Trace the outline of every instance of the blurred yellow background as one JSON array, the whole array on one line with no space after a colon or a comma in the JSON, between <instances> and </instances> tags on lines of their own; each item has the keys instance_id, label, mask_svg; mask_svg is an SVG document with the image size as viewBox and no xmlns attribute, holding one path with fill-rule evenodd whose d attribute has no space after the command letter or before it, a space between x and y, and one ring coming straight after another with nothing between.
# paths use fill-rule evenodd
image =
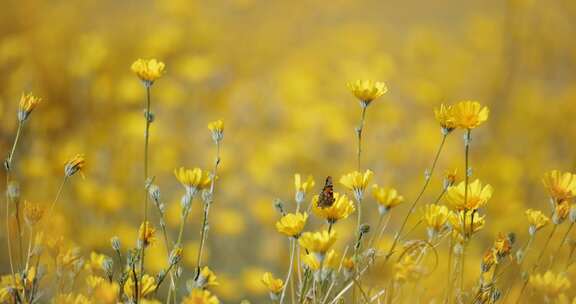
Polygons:
<instances>
[{"instance_id":1,"label":"blurred yellow background","mask_svg":"<svg viewBox=\"0 0 576 304\"><path fill-rule=\"evenodd\" d=\"M81 247L85 257L93 250L111 255L110 236L119 235L124 248L135 245L137 229L142 217L143 112L145 92L129 66L137 58L158 58L166 63L167 73L152 87L152 111L157 115L151 131L151 171L168 205L168 225L173 234L177 228L182 189L172 172L177 166L211 168L215 152L206 123L220 118L226 125L219 178L210 221L207 258L221 282L215 293L225 302L268 297L259 279L264 269L284 273L289 247L272 226L278 218L271 201L278 197L293 209L293 173L314 174L318 192L326 175L338 177L355 168L355 132L361 109L346 87L346 81L365 78L386 81L390 92L369 106L365 130L363 165L375 171L375 183L394 187L409 200L414 199L442 135L431 111L441 103L473 98L490 107L492 115L483 127L473 132L471 161L474 176L495 187L494 195L486 209L487 223L469 252L478 257L498 233L516 232L521 241L528 235L523 211L528 207L547 210L548 202L539 178L549 169L575 170L576 107L576 1L547 1L521 0L495 1L359 1L351 0L269 1L247 0L198 1L171 0L145 1L55 1L3 0L0 11L0 151L6 156L14 137L19 96L24 91L31 91L44 99L25 128L14 166L25 200L52 201L62 177L63 163L77 152L87 155L86 179L73 178L57 207L57 225L51 230ZM442 189L441 171L464 167L462 132L450 135L431 189L426 193L425 201L432 201ZM186 231L184 266L195 266L202 208L196 201ZM154 246L148 255L148 269L156 272L166 265L164 246ZM470 259L470 283L476 280L479 271L478 260ZM1 273L8 273L7 258L2 254ZM339 230L354 229L352 221L340 224ZM392 218L391 226L397 228L400 216ZM400 206L395 212L403 216L407 206ZM370 197L365 206L376 206ZM433 284L432 278L421 284Z\"/></svg>"}]
</instances>

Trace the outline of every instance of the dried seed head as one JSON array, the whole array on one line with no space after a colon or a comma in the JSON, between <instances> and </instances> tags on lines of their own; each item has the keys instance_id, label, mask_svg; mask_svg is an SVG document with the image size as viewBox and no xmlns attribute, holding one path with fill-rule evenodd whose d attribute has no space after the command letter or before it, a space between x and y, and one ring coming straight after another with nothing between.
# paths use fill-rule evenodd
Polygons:
<instances>
[{"instance_id":1,"label":"dried seed head","mask_svg":"<svg viewBox=\"0 0 576 304\"><path fill-rule=\"evenodd\" d=\"M84 178L83 172L82 171L85 166L85 159L83 155L82 154L78 154L71 158L65 165L64 171L66 177L70 177L77 173L79 171Z\"/></svg>"}]
</instances>

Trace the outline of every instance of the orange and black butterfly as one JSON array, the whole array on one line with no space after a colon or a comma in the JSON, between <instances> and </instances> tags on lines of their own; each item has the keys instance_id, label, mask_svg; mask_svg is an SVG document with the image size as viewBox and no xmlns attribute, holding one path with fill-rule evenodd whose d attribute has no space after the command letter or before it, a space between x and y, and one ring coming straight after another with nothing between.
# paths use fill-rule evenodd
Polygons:
<instances>
[{"instance_id":1,"label":"orange and black butterfly","mask_svg":"<svg viewBox=\"0 0 576 304\"><path fill-rule=\"evenodd\" d=\"M322 208L326 208L331 207L334 203L335 202L333 190L333 185L332 178L331 176L327 176L322 192L319 194L318 203L317 202L318 207Z\"/></svg>"}]
</instances>

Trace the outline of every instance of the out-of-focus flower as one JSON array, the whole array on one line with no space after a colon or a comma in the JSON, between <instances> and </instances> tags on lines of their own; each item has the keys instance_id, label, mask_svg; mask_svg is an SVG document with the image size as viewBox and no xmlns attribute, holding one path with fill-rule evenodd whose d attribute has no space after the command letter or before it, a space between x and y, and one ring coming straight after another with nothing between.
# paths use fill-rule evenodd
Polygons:
<instances>
[{"instance_id":1,"label":"out-of-focus flower","mask_svg":"<svg viewBox=\"0 0 576 304\"><path fill-rule=\"evenodd\" d=\"M156 282L154 277L147 274L144 274L138 286L138 290L140 294L140 297L144 297L155 291L156 287ZM124 293L130 298L134 298L135 294L134 289L135 285L133 280L133 276L129 276L125 283L124 288Z\"/></svg>"},{"instance_id":2,"label":"out-of-focus flower","mask_svg":"<svg viewBox=\"0 0 576 304\"><path fill-rule=\"evenodd\" d=\"M92 274L97 273L102 270L103 270L103 264L106 257L105 255L97 253L98 252L90 252L90 257L85 265L85 269L92 273Z\"/></svg>"},{"instance_id":3,"label":"out-of-focus flower","mask_svg":"<svg viewBox=\"0 0 576 304\"><path fill-rule=\"evenodd\" d=\"M485 216L481 216L477 214L473 217L471 212L461 211L451 212L449 218L449 223L457 237L462 237L468 233L473 234L479 231L484 227L485 223Z\"/></svg>"},{"instance_id":4,"label":"out-of-focus flower","mask_svg":"<svg viewBox=\"0 0 576 304\"><path fill-rule=\"evenodd\" d=\"M20 122L24 122L28 118L31 113L38 105L41 101L41 98L35 96L31 93L23 93L20 99L18 113L18 119Z\"/></svg>"},{"instance_id":5,"label":"out-of-focus flower","mask_svg":"<svg viewBox=\"0 0 576 304\"><path fill-rule=\"evenodd\" d=\"M548 191L551 197L557 202L573 198L576 194L576 174L568 172L561 172L557 170L553 170L545 173L542 181L544 185Z\"/></svg>"},{"instance_id":6,"label":"out-of-focus flower","mask_svg":"<svg viewBox=\"0 0 576 304\"><path fill-rule=\"evenodd\" d=\"M188 192L195 192L199 190L207 188L211 182L210 173L199 168L187 169L183 167L178 168L180 169L175 169L174 173L179 182L186 188Z\"/></svg>"},{"instance_id":7,"label":"out-of-focus flower","mask_svg":"<svg viewBox=\"0 0 576 304\"><path fill-rule=\"evenodd\" d=\"M549 223L550 219L540 211L538 210L528 209L525 213L527 217L530 226L529 227L529 231L531 235L545 226Z\"/></svg>"},{"instance_id":8,"label":"out-of-focus flower","mask_svg":"<svg viewBox=\"0 0 576 304\"><path fill-rule=\"evenodd\" d=\"M530 285L537 291L545 295L549 299L554 299L564 292L570 288L571 284L568 278L563 274L555 274L548 270L545 274L535 274L530 276L529 281Z\"/></svg>"},{"instance_id":9,"label":"out-of-focus flower","mask_svg":"<svg viewBox=\"0 0 576 304\"><path fill-rule=\"evenodd\" d=\"M334 223L341 219L345 219L351 214L355 211L354 203L343 194L338 193L334 193L334 201L332 205L328 207L319 206L319 196L315 195L312 200L312 210L315 215L326 220L330 223Z\"/></svg>"},{"instance_id":10,"label":"out-of-focus flower","mask_svg":"<svg viewBox=\"0 0 576 304\"><path fill-rule=\"evenodd\" d=\"M194 286L197 288L203 289L207 287L214 286L218 286L219 284L216 274L208 267L206 265L201 271L198 277L194 283Z\"/></svg>"},{"instance_id":11,"label":"out-of-focus flower","mask_svg":"<svg viewBox=\"0 0 576 304\"><path fill-rule=\"evenodd\" d=\"M308 176L305 181L303 181L301 175L297 173L298 174L294 174L295 197L295 201L300 205L304 200L307 193L314 187L315 183L313 176L309 175Z\"/></svg>"},{"instance_id":12,"label":"out-of-focus flower","mask_svg":"<svg viewBox=\"0 0 576 304\"><path fill-rule=\"evenodd\" d=\"M182 300L181 304L218 304L220 303L217 297L213 295L210 291L196 288L191 291L189 295L188 295Z\"/></svg>"},{"instance_id":13,"label":"out-of-focus flower","mask_svg":"<svg viewBox=\"0 0 576 304\"><path fill-rule=\"evenodd\" d=\"M567 200L563 200L556 204L555 204L553 213L552 218L552 222L555 224L561 224L567 218L570 213L570 204Z\"/></svg>"},{"instance_id":14,"label":"out-of-focus flower","mask_svg":"<svg viewBox=\"0 0 576 304\"><path fill-rule=\"evenodd\" d=\"M109 304L114 304L118 302L118 296L120 288L117 282L110 282L105 280L95 287L93 291L93 297L99 301L98 303Z\"/></svg>"},{"instance_id":15,"label":"out-of-focus flower","mask_svg":"<svg viewBox=\"0 0 576 304\"><path fill-rule=\"evenodd\" d=\"M220 142L223 138L224 126L224 122L221 120L217 120L209 123L208 124L208 129L211 131L212 137L215 142Z\"/></svg>"},{"instance_id":16,"label":"out-of-focus flower","mask_svg":"<svg viewBox=\"0 0 576 304\"><path fill-rule=\"evenodd\" d=\"M439 108L434 108L434 114L437 121L440 125L443 130L444 134L448 134L457 127L455 119L453 112L452 106L448 105L441 104Z\"/></svg>"},{"instance_id":17,"label":"out-of-focus flower","mask_svg":"<svg viewBox=\"0 0 576 304\"><path fill-rule=\"evenodd\" d=\"M78 172L80 172L81 176L84 178L83 170L85 166L86 162L83 154L76 154L76 155L66 162L64 169L65 175L65 176L70 177L77 173Z\"/></svg>"},{"instance_id":18,"label":"out-of-focus flower","mask_svg":"<svg viewBox=\"0 0 576 304\"><path fill-rule=\"evenodd\" d=\"M308 213L303 213L298 212L294 213L289 213L283 216L276 224L276 229L281 233L289 237L298 238L304 227L308 218Z\"/></svg>"},{"instance_id":19,"label":"out-of-focus flower","mask_svg":"<svg viewBox=\"0 0 576 304\"><path fill-rule=\"evenodd\" d=\"M393 188L388 188L380 187L377 185L373 185L372 190L373 197L375 198L379 206L379 210L380 214L384 214L394 207L400 204L404 201L404 197L398 194L397 190Z\"/></svg>"},{"instance_id":20,"label":"out-of-focus flower","mask_svg":"<svg viewBox=\"0 0 576 304\"><path fill-rule=\"evenodd\" d=\"M92 302L87 298L84 295L72 293L67 293L65 294L59 294L57 295L53 298L51 303L56 304L91 304Z\"/></svg>"},{"instance_id":21,"label":"out-of-focus flower","mask_svg":"<svg viewBox=\"0 0 576 304\"><path fill-rule=\"evenodd\" d=\"M328 232L327 229L319 232L306 232L302 234L299 240L299 244L304 248L312 252L317 253L322 255L326 253L334 243L336 240L336 235L335 231Z\"/></svg>"},{"instance_id":22,"label":"out-of-focus flower","mask_svg":"<svg viewBox=\"0 0 576 304\"><path fill-rule=\"evenodd\" d=\"M139 233L139 245L143 245L144 249L155 242L155 235L156 229L147 221L143 222L140 226Z\"/></svg>"},{"instance_id":23,"label":"out-of-focus flower","mask_svg":"<svg viewBox=\"0 0 576 304\"><path fill-rule=\"evenodd\" d=\"M148 85L151 85L164 74L165 70L165 64L162 62L155 59L138 59L131 65L131 69L142 81Z\"/></svg>"},{"instance_id":24,"label":"out-of-focus flower","mask_svg":"<svg viewBox=\"0 0 576 304\"><path fill-rule=\"evenodd\" d=\"M340 183L345 187L351 191L353 191L355 197L357 201L361 201L363 196L364 190L365 190L373 175L373 173L371 170L367 170L363 173L358 171L354 171L350 173L343 175L340 179Z\"/></svg>"},{"instance_id":25,"label":"out-of-focus flower","mask_svg":"<svg viewBox=\"0 0 576 304\"><path fill-rule=\"evenodd\" d=\"M459 211L465 210L470 211L476 210L483 206L491 198L493 191L492 186L487 184L484 187L478 179L468 184L468 190L466 195L465 190L465 182L463 181L456 186L450 186L447 190L447 199L453 208ZM466 202L465 199L465 194L466 196Z\"/></svg>"},{"instance_id":26,"label":"out-of-focus flower","mask_svg":"<svg viewBox=\"0 0 576 304\"><path fill-rule=\"evenodd\" d=\"M451 186L456 182L458 177L457 172L458 172L457 169L452 169L454 170L446 170L444 173L444 188L446 189Z\"/></svg>"},{"instance_id":27,"label":"out-of-focus flower","mask_svg":"<svg viewBox=\"0 0 576 304\"><path fill-rule=\"evenodd\" d=\"M406 255L406 256L396 263L394 266L395 273L394 278L397 281L401 283L409 282L413 282L417 280L424 274L424 270L422 266L410 255Z\"/></svg>"},{"instance_id":28,"label":"out-of-focus flower","mask_svg":"<svg viewBox=\"0 0 576 304\"><path fill-rule=\"evenodd\" d=\"M348 82L347 86L354 96L362 102L364 106L367 106L375 99L380 97L386 93L388 89L384 82L378 82L370 80L355 80L357 81Z\"/></svg>"},{"instance_id":29,"label":"out-of-focus flower","mask_svg":"<svg viewBox=\"0 0 576 304\"><path fill-rule=\"evenodd\" d=\"M427 226L429 238L433 238L435 236L444 229L449 217L449 211L447 207L442 205L434 204L429 204L423 207L423 217L425 222Z\"/></svg>"},{"instance_id":30,"label":"out-of-focus flower","mask_svg":"<svg viewBox=\"0 0 576 304\"><path fill-rule=\"evenodd\" d=\"M269 292L271 297L274 298L280 294L281 293L284 286L284 283L282 279L276 278L269 272L265 272L267 273L264 273L261 279L262 283L265 285Z\"/></svg>"},{"instance_id":31,"label":"out-of-focus flower","mask_svg":"<svg viewBox=\"0 0 576 304\"><path fill-rule=\"evenodd\" d=\"M41 204L36 203L32 203L28 201L24 201L24 218L26 223L30 226L34 226L42 217L44 213L44 209Z\"/></svg>"},{"instance_id":32,"label":"out-of-focus flower","mask_svg":"<svg viewBox=\"0 0 576 304\"><path fill-rule=\"evenodd\" d=\"M339 255L334 251L336 250L330 249L326 254L323 260L319 260L319 256L313 253L303 254L302 257L302 262L309 268L314 271L320 270L321 265L323 269L328 270L328 269L332 270L336 270L339 265Z\"/></svg>"},{"instance_id":33,"label":"out-of-focus flower","mask_svg":"<svg viewBox=\"0 0 576 304\"><path fill-rule=\"evenodd\" d=\"M452 113L456 126L463 129L473 129L477 127L487 120L489 115L489 109L485 106L483 107L479 102L473 101L461 101L452 107Z\"/></svg>"}]
</instances>

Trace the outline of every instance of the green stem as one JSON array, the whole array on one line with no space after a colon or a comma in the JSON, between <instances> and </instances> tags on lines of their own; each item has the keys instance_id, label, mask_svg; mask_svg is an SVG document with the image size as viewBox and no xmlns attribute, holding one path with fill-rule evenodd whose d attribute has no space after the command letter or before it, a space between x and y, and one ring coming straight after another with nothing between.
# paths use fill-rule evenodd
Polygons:
<instances>
[{"instance_id":1,"label":"green stem","mask_svg":"<svg viewBox=\"0 0 576 304\"><path fill-rule=\"evenodd\" d=\"M150 137L149 133L151 122L152 122L150 110L151 106L151 95L150 93L151 89L151 85L146 85L146 108L145 117L146 123L145 127L144 160L144 176L145 190L144 207L143 222L145 226L148 219L148 191L147 186L149 175L149 141ZM141 249L140 269L139 280L142 280L144 272L145 258L145 246L143 245ZM137 300L137 302L139 298L139 294Z\"/></svg>"},{"instance_id":2,"label":"green stem","mask_svg":"<svg viewBox=\"0 0 576 304\"><path fill-rule=\"evenodd\" d=\"M362 143L362 136L366 114L367 104L365 105L361 102L361 107L362 109L360 122L358 127L357 128L358 147L357 148L357 170L360 171L361 169L361 163Z\"/></svg>"},{"instance_id":3,"label":"green stem","mask_svg":"<svg viewBox=\"0 0 576 304\"><path fill-rule=\"evenodd\" d=\"M285 296L286 291L290 280L293 268L294 257L295 251L295 239L290 239L290 259L288 272L286 278L280 299L280 304L283 304Z\"/></svg>"},{"instance_id":4,"label":"green stem","mask_svg":"<svg viewBox=\"0 0 576 304\"><path fill-rule=\"evenodd\" d=\"M447 134L443 134L441 142L438 148L435 156L430 170L426 177L425 182L417 197L412 203L408 211L408 212L404 218L399 230L396 234L393 242L388 252L385 257L386 261L391 257L402 233L407 223L409 218L412 214L417 204L420 200L427 188L429 184L434 171L438 160L446 140Z\"/></svg>"}]
</instances>

